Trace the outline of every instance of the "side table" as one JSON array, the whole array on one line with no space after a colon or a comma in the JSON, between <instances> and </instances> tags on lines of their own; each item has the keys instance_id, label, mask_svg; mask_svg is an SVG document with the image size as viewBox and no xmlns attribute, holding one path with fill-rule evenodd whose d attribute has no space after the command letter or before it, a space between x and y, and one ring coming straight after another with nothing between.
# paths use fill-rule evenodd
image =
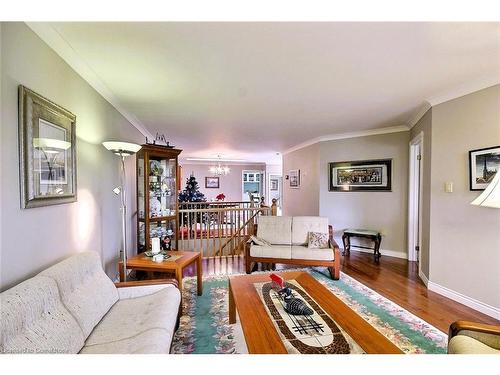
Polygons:
<instances>
[{"instance_id":1,"label":"side table","mask_svg":"<svg viewBox=\"0 0 500 375\"><path fill-rule=\"evenodd\" d=\"M360 229L345 229L342 238L344 246L344 250L342 255L349 254L351 246L354 247L374 250L374 258L375 262L378 262L381 256L380 251L380 246L382 238L380 232L372 230ZM358 245L351 245L350 238L352 237L357 237L366 238L370 240L374 241L374 247L369 247Z\"/></svg>"}]
</instances>

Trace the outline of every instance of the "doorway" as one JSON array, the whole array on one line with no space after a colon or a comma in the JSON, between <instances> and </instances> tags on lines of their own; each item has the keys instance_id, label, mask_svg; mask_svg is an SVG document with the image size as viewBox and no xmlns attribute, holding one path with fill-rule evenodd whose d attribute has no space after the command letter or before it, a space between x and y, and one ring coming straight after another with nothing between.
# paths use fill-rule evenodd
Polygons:
<instances>
[{"instance_id":1,"label":"doorway","mask_svg":"<svg viewBox=\"0 0 500 375\"><path fill-rule=\"evenodd\" d=\"M421 132L411 140L409 146L409 182L408 237L408 261L417 261L419 274L421 269L420 260L420 253L422 233L422 203L423 157L423 132Z\"/></svg>"},{"instance_id":2,"label":"doorway","mask_svg":"<svg viewBox=\"0 0 500 375\"><path fill-rule=\"evenodd\" d=\"M270 205L272 204L272 200L275 199L277 200L278 210L278 216L280 216L281 210L282 187L282 176L280 175L271 174L269 175L268 188L268 200L267 204Z\"/></svg>"},{"instance_id":3,"label":"doorway","mask_svg":"<svg viewBox=\"0 0 500 375\"><path fill-rule=\"evenodd\" d=\"M250 193L258 203L260 202L260 198L263 194L263 190L264 176L263 171L253 170L242 170L242 201L245 202L250 201Z\"/></svg>"}]
</instances>

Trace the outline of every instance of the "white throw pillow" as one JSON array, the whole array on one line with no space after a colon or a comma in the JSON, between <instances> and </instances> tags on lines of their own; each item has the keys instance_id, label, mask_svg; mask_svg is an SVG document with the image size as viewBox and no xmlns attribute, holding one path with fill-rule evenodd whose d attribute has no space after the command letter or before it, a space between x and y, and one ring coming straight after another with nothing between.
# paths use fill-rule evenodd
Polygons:
<instances>
[{"instance_id":1,"label":"white throw pillow","mask_svg":"<svg viewBox=\"0 0 500 375\"><path fill-rule=\"evenodd\" d=\"M327 233L313 232L309 232L308 235L308 248L315 249L324 249L329 247L328 245L329 236Z\"/></svg>"},{"instance_id":2,"label":"white throw pillow","mask_svg":"<svg viewBox=\"0 0 500 375\"><path fill-rule=\"evenodd\" d=\"M252 235L250 238L252 242L256 245L263 246L272 246L272 244L265 240L256 236Z\"/></svg>"}]
</instances>

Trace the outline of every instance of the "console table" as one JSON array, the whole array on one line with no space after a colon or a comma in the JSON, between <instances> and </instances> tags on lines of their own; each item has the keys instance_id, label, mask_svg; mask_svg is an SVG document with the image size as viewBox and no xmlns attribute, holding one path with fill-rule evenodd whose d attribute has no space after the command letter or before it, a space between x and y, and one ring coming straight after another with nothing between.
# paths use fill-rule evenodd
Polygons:
<instances>
[{"instance_id":1,"label":"console table","mask_svg":"<svg viewBox=\"0 0 500 375\"><path fill-rule=\"evenodd\" d=\"M381 255L379 250L382 238L380 232L372 230L360 229L345 229L342 238L344 246L344 250L342 254L345 255L346 253L349 254L351 246L353 247L369 249L374 250L374 258L375 262L378 262ZM370 240L374 241L374 247L369 247L358 245L351 245L350 238L352 237L357 237L366 238Z\"/></svg>"}]
</instances>

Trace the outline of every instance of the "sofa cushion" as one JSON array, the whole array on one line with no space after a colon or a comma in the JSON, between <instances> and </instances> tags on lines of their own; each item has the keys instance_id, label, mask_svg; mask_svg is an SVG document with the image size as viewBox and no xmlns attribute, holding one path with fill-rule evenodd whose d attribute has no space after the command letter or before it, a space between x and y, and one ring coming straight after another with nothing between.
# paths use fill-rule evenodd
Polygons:
<instances>
[{"instance_id":1,"label":"sofa cushion","mask_svg":"<svg viewBox=\"0 0 500 375\"><path fill-rule=\"evenodd\" d=\"M274 216L260 216L259 219L257 232L257 236L270 243L274 245L290 245L291 243L292 217Z\"/></svg>"},{"instance_id":2,"label":"sofa cushion","mask_svg":"<svg viewBox=\"0 0 500 375\"><path fill-rule=\"evenodd\" d=\"M172 286L168 286L155 293L141 297L119 300L104 317L88 338L81 353L168 353L175 328L181 299L179 290Z\"/></svg>"},{"instance_id":3,"label":"sofa cushion","mask_svg":"<svg viewBox=\"0 0 500 375\"><path fill-rule=\"evenodd\" d=\"M312 216L295 216L292 220L292 245L307 245L308 241L308 233L311 232L329 233L328 224L328 218L324 217Z\"/></svg>"},{"instance_id":4,"label":"sofa cushion","mask_svg":"<svg viewBox=\"0 0 500 375\"><path fill-rule=\"evenodd\" d=\"M250 254L252 257L275 258L287 259L291 259L291 249L290 245L280 245L266 246L262 246L251 244L250 247Z\"/></svg>"},{"instance_id":5,"label":"sofa cushion","mask_svg":"<svg viewBox=\"0 0 500 375\"><path fill-rule=\"evenodd\" d=\"M448 348L448 353L451 354L500 354L500 350L491 347L471 337L464 335L460 335L455 336L449 341Z\"/></svg>"},{"instance_id":6,"label":"sofa cushion","mask_svg":"<svg viewBox=\"0 0 500 375\"><path fill-rule=\"evenodd\" d=\"M84 346L84 335L79 325L61 301L56 283L50 278L38 276L27 280L0 294L1 317L0 328L0 353L77 353Z\"/></svg>"},{"instance_id":7,"label":"sofa cushion","mask_svg":"<svg viewBox=\"0 0 500 375\"><path fill-rule=\"evenodd\" d=\"M95 252L84 252L73 256L51 267L40 273L40 275L54 279L57 284L61 297L63 303L79 323L86 338L96 325L109 310L118 299L118 293L113 283L104 272L101 265L99 255Z\"/></svg>"},{"instance_id":8,"label":"sofa cushion","mask_svg":"<svg viewBox=\"0 0 500 375\"><path fill-rule=\"evenodd\" d=\"M334 252L331 248L321 249L311 249L305 246L301 246L291 245L291 259L317 260L321 260L330 261L334 260Z\"/></svg>"}]
</instances>

